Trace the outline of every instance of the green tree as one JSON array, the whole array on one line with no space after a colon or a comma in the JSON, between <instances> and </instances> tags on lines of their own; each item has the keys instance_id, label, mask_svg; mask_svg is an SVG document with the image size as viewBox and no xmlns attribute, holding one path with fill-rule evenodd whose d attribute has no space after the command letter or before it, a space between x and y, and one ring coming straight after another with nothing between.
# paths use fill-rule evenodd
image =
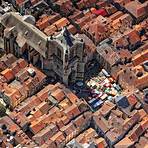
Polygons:
<instances>
[{"instance_id":1,"label":"green tree","mask_svg":"<svg viewBox=\"0 0 148 148\"><path fill-rule=\"evenodd\" d=\"M4 117L2 116L6 115L6 110L5 106L1 103L0 104L0 117Z\"/></svg>"}]
</instances>

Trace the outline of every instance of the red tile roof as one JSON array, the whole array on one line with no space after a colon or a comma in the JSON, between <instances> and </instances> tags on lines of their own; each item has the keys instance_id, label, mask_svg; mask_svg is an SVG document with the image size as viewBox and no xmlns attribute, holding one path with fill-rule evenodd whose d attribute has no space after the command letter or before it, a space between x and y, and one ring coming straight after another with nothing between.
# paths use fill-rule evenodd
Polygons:
<instances>
[{"instance_id":1,"label":"red tile roof","mask_svg":"<svg viewBox=\"0 0 148 148\"><path fill-rule=\"evenodd\" d=\"M8 83L13 80L14 80L15 77L11 69L7 69L1 72L1 73L6 79Z\"/></svg>"},{"instance_id":2,"label":"red tile roof","mask_svg":"<svg viewBox=\"0 0 148 148\"><path fill-rule=\"evenodd\" d=\"M65 95L61 89L58 89L54 91L51 95L52 96L59 102L63 100L65 96Z\"/></svg>"},{"instance_id":3,"label":"red tile roof","mask_svg":"<svg viewBox=\"0 0 148 148\"><path fill-rule=\"evenodd\" d=\"M69 118L71 119L79 115L80 113L79 109L78 109L77 105L73 104L73 105L66 109L64 112L68 117Z\"/></svg>"}]
</instances>

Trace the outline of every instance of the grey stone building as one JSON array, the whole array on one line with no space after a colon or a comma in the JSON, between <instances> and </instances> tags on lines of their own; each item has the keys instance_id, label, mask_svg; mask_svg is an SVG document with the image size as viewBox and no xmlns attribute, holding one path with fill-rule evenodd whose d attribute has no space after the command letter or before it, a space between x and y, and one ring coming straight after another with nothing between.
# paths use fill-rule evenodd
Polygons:
<instances>
[{"instance_id":1,"label":"grey stone building","mask_svg":"<svg viewBox=\"0 0 148 148\"><path fill-rule=\"evenodd\" d=\"M4 30L4 46L7 53L12 53L16 56L18 57L22 57L34 65L36 65L40 68L48 73L48 74L53 76L58 75L61 80L62 81L66 84L68 85L69 83L74 82L77 80L83 80L84 76L84 71L86 60L86 56L84 53L84 47L85 45L83 41L71 35L66 28L63 28L63 29L59 35L53 36L47 36L33 25L34 21L34 20L31 16L25 17L17 13L12 12L10 13L4 14L1 19L1 22L5 29Z\"/></svg>"},{"instance_id":2,"label":"grey stone building","mask_svg":"<svg viewBox=\"0 0 148 148\"><path fill-rule=\"evenodd\" d=\"M114 48L111 44L105 43L102 42L102 44L100 43L97 47L97 51L96 58L97 60L104 69L105 69L110 75L112 67L118 64L118 62L119 64L121 60L119 56L116 52Z\"/></svg>"}]
</instances>

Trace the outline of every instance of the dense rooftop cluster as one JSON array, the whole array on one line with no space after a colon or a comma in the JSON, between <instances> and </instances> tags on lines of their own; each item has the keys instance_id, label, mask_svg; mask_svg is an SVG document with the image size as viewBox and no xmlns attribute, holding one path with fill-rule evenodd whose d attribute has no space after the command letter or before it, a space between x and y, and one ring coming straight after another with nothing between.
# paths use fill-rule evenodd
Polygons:
<instances>
[{"instance_id":1,"label":"dense rooftop cluster","mask_svg":"<svg viewBox=\"0 0 148 148\"><path fill-rule=\"evenodd\" d=\"M36 92L41 89L43 85L46 81L46 75L34 67L30 64L29 64L23 59L18 59L13 56L14 55L9 54L8 55L4 55L0 60L1 69L0 82L0 96L4 98L5 98L5 102L9 104L11 108L13 108L15 107L21 102L29 96L33 95Z\"/></svg>"},{"instance_id":2,"label":"dense rooftop cluster","mask_svg":"<svg viewBox=\"0 0 148 148\"><path fill-rule=\"evenodd\" d=\"M22 147L61 148L126 148L148 148L148 17L148 1L144 0L12 0L0 0L0 85L0 147Z\"/></svg>"}]
</instances>

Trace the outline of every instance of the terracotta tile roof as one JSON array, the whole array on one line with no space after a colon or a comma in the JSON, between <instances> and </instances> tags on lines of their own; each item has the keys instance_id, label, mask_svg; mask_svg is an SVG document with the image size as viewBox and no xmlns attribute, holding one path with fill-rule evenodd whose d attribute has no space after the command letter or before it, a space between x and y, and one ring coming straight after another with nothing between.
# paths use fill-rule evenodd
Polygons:
<instances>
[{"instance_id":1,"label":"terracotta tile roof","mask_svg":"<svg viewBox=\"0 0 148 148\"><path fill-rule=\"evenodd\" d=\"M41 117L43 114L37 107L35 109L34 107L34 111L33 109L30 114L35 118L33 119Z\"/></svg>"},{"instance_id":2,"label":"terracotta tile roof","mask_svg":"<svg viewBox=\"0 0 148 148\"><path fill-rule=\"evenodd\" d=\"M73 104L73 105L66 109L64 112L68 117L69 118L71 119L79 115L80 113L79 109L78 109L77 105Z\"/></svg>"},{"instance_id":3,"label":"terracotta tile roof","mask_svg":"<svg viewBox=\"0 0 148 148\"><path fill-rule=\"evenodd\" d=\"M91 40L84 34L77 34L78 38L83 39L85 44L85 51L88 56L89 56L90 53L92 53L96 52L96 47L92 41L93 40Z\"/></svg>"},{"instance_id":4,"label":"terracotta tile roof","mask_svg":"<svg viewBox=\"0 0 148 148\"><path fill-rule=\"evenodd\" d=\"M134 86L135 86L136 77L133 71L128 67L126 69L122 70L119 76L119 83L122 87L126 89L127 87L127 89L130 87L128 87L130 84L131 88Z\"/></svg>"},{"instance_id":5,"label":"terracotta tile roof","mask_svg":"<svg viewBox=\"0 0 148 148\"><path fill-rule=\"evenodd\" d=\"M108 119L108 122L111 128L112 127L113 128L112 132L115 132L119 134L119 135L123 133L124 131L123 127L122 126L122 125L124 121L125 120L121 117L123 116L118 116L120 117L116 116L116 114L111 113Z\"/></svg>"},{"instance_id":6,"label":"terracotta tile roof","mask_svg":"<svg viewBox=\"0 0 148 148\"><path fill-rule=\"evenodd\" d=\"M28 92L34 89L35 85L33 84L31 79L26 79L28 80L24 81L24 86L28 91Z\"/></svg>"},{"instance_id":7,"label":"terracotta tile roof","mask_svg":"<svg viewBox=\"0 0 148 148\"><path fill-rule=\"evenodd\" d=\"M109 15L109 19L111 19L113 21L117 19L123 15L123 12L121 11L117 11L117 12L113 14L110 16Z\"/></svg>"},{"instance_id":8,"label":"terracotta tile roof","mask_svg":"<svg viewBox=\"0 0 148 148\"><path fill-rule=\"evenodd\" d=\"M136 84L137 88L138 88L141 89L139 88L144 88L148 86L148 73L145 73L144 75L136 80Z\"/></svg>"},{"instance_id":9,"label":"terracotta tile roof","mask_svg":"<svg viewBox=\"0 0 148 148\"><path fill-rule=\"evenodd\" d=\"M48 142L47 140L45 144L44 142L44 144L39 147L41 148L56 148L55 142L54 142L50 140L48 140Z\"/></svg>"},{"instance_id":10,"label":"terracotta tile roof","mask_svg":"<svg viewBox=\"0 0 148 148\"><path fill-rule=\"evenodd\" d=\"M136 110L135 112L132 116L131 118L126 118L124 121L123 125L124 129L128 130L126 129L128 129L135 124L138 123L138 122L140 118L140 116L138 112Z\"/></svg>"},{"instance_id":11,"label":"terracotta tile roof","mask_svg":"<svg viewBox=\"0 0 148 148\"><path fill-rule=\"evenodd\" d=\"M97 20L93 20L84 26L82 29L87 36L91 38L96 45L101 41L109 36L109 31L106 25L102 23L101 23L96 19Z\"/></svg>"},{"instance_id":12,"label":"terracotta tile roof","mask_svg":"<svg viewBox=\"0 0 148 148\"><path fill-rule=\"evenodd\" d=\"M142 4L138 1L132 1L128 3L125 5L125 8L134 16L138 19L138 18L143 16L146 15L146 10L145 10L147 2L146 4L146 2Z\"/></svg>"},{"instance_id":13,"label":"terracotta tile roof","mask_svg":"<svg viewBox=\"0 0 148 148\"><path fill-rule=\"evenodd\" d=\"M32 65L31 64L29 68L32 68L35 72L36 73L35 78L37 77L37 78L39 82L43 81L46 77L47 76L38 69ZM24 68L27 70L28 70L28 68Z\"/></svg>"},{"instance_id":14,"label":"terracotta tile roof","mask_svg":"<svg viewBox=\"0 0 148 148\"><path fill-rule=\"evenodd\" d=\"M49 24L49 16L45 16L43 17L36 22L36 26L41 30L45 29Z\"/></svg>"},{"instance_id":15,"label":"terracotta tile roof","mask_svg":"<svg viewBox=\"0 0 148 148\"><path fill-rule=\"evenodd\" d=\"M77 128L83 126L81 125L85 124L85 119L83 115L81 115L77 117L73 122L74 124Z\"/></svg>"},{"instance_id":16,"label":"terracotta tile roof","mask_svg":"<svg viewBox=\"0 0 148 148\"><path fill-rule=\"evenodd\" d=\"M25 70L23 69L16 74L16 78L22 83L26 81L24 80L27 80L29 77L28 72Z\"/></svg>"},{"instance_id":17,"label":"terracotta tile roof","mask_svg":"<svg viewBox=\"0 0 148 148\"><path fill-rule=\"evenodd\" d=\"M16 4L18 5L22 5L24 1L25 0L16 0Z\"/></svg>"},{"instance_id":18,"label":"terracotta tile roof","mask_svg":"<svg viewBox=\"0 0 148 148\"><path fill-rule=\"evenodd\" d=\"M14 119L18 125L21 125L19 126L24 127L28 122L29 124L29 121L25 115L21 113L18 113Z\"/></svg>"},{"instance_id":19,"label":"terracotta tile roof","mask_svg":"<svg viewBox=\"0 0 148 148\"><path fill-rule=\"evenodd\" d=\"M141 40L139 35L137 31L135 30L133 30L126 34L127 36L128 34L129 40L132 45L135 44Z\"/></svg>"},{"instance_id":20,"label":"terracotta tile roof","mask_svg":"<svg viewBox=\"0 0 148 148\"><path fill-rule=\"evenodd\" d=\"M134 145L138 148L139 148L143 147L146 148L148 143L146 138L144 137L140 137L140 138L137 144Z\"/></svg>"},{"instance_id":21,"label":"terracotta tile roof","mask_svg":"<svg viewBox=\"0 0 148 148\"><path fill-rule=\"evenodd\" d=\"M114 109L116 105L109 101L105 102L101 108L99 109L100 115L101 113L104 117L105 116L109 113L110 113L112 109Z\"/></svg>"},{"instance_id":22,"label":"terracotta tile roof","mask_svg":"<svg viewBox=\"0 0 148 148\"><path fill-rule=\"evenodd\" d=\"M67 0L62 0L55 2L55 3L60 6L60 9L62 12L63 13L66 15L69 15L71 11L72 13L74 10L74 8L71 1Z\"/></svg>"},{"instance_id":23,"label":"terracotta tile roof","mask_svg":"<svg viewBox=\"0 0 148 148\"><path fill-rule=\"evenodd\" d=\"M10 101L10 105L14 107L16 107L20 102L21 97L22 97L20 93L17 89L13 89L9 87L8 89L8 86L5 90L5 94L8 98L9 96Z\"/></svg>"},{"instance_id":24,"label":"terracotta tile roof","mask_svg":"<svg viewBox=\"0 0 148 148\"><path fill-rule=\"evenodd\" d=\"M136 125L132 131L130 132L129 137L131 140L135 142L139 140L138 139L141 135L143 132L142 126L139 124L140 125Z\"/></svg>"},{"instance_id":25,"label":"terracotta tile roof","mask_svg":"<svg viewBox=\"0 0 148 148\"><path fill-rule=\"evenodd\" d=\"M140 124L141 124L143 130L144 130L148 129L148 116L144 117Z\"/></svg>"},{"instance_id":26,"label":"terracotta tile roof","mask_svg":"<svg viewBox=\"0 0 148 148\"><path fill-rule=\"evenodd\" d=\"M145 109L141 109L139 110L138 110L141 120L148 114L143 110Z\"/></svg>"},{"instance_id":27,"label":"terracotta tile roof","mask_svg":"<svg viewBox=\"0 0 148 148\"><path fill-rule=\"evenodd\" d=\"M118 117L122 117L123 114L120 110L116 109L117 110L113 110L110 112L114 114Z\"/></svg>"},{"instance_id":28,"label":"terracotta tile roof","mask_svg":"<svg viewBox=\"0 0 148 148\"><path fill-rule=\"evenodd\" d=\"M76 11L75 10L73 14L69 16L69 18L76 21L78 19L82 18L84 15L81 11L77 10Z\"/></svg>"},{"instance_id":29,"label":"terracotta tile roof","mask_svg":"<svg viewBox=\"0 0 148 148\"><path fill-rule=\"evenodd\" d=\"M61 121L65 124L63 125L67 125L69 123L70 119L70 117L69 117L65 115L66 116L61 117Z\"/></svg>"},{"instance_id":30,"label":"terracotta tile roof","mask_svg":"<svg viewBox=\"0 0 148 148\"><path fill-rule=\"evenodd\" d=\"M19 126L12 121L8 116L3 117L0 121L0 124L4 124L6 125L8 130L10 131L8 132L15 132L16 130L16 136L15 134L14 140L18 142L16 143L18 143L25 147L36 147L36 144L32 141L31 140L19 127ZM9 141L6 141L7 139L4 138L8 138L4 135L3 136L3 142L4 140L6 145L6 146L13 147L15 147L9 144Z\"/></svg>"},{"instance_id":31,"label":"terracotta tile roof","mask_svg":"<svg viewBox=\"0 0 148 148\"><path fill-rule=\"evenodd\" d=\"M61 109L63 109L63 110L68 108L71 104L71 103L68 98L66 98L58 104Z\"/></svg>"},{"instance_id":32,"label":"terracotta tile roof","mask_svg":"<svg viewBox=\"0 0 148 148\"><path fill-rule=\"evenodd\" d=\"M93 142L96 136L97 135L95 130L91 128L90 128L86 130L77 137L76 136L76 141L82 144L90 143L89 142L90 138Z\"/></svg>"},{"instance_id":33,"label":"terracotta tile roof","mask_svg":"<svg viewBox=\"0 0 148 148\"><path fill-rule=\"evenodd\" d=\"M128 42L125 38L121 37L122 38L119 38L113 42L116 44L116 47L121 47L126 46L124 47L128 46L129 43Z\"/></svg>"},{"instance_id":34,"label":"terracotta tile roof","mask_svg":"<svg viewBox=\"0 0 148 148\"><path fill-rule=\"evenodd\" d=\"M132 30L125 31L124 34L119 37L117 37L116 41L114 41L116 44L116 46L125 47L129 45L129 44L134 45L139 42L141 41L139 34L136 30L132 29Z\"/></svg>"},{"instance_id":35,"label":"terracotta tile roof","mask_svg":"<svg viewBox=\"0 0 148 148\"><path fill-rule=\"evenodd\" d=\"M65 126L63 122L60 118L56 118L56 120L51 123L55 124L58 128L58 129L63 128L61 127Z\"/></svg>"},{"instance_id":36,"label":"terracotta tile roof","mask_svg":"<svg viewBox=\"0 0 148 148\"><path fill-rule=\"evenodd\" d=\"M14 75L16 75L21 69L17 63L15 63L17 62L13 63L11 68Z\"/></svg>"},{"instance_id":37,"label":"terracotta tile roof","mask_svg":"<svg viewBox=\"0 0 148 148\"><path fill-rule=\"evenodd\" d=\"M137 101L136 97L133 95L129 95L127 98L130 105L132 106L136 105Z\"/></svg>"},{"instance_id":38,"label":"terracotta tile roof","mask_svg":"<svg viewBox=\"0 0 148 148\"><path fill-rule=\"evenodd\" d=\"M7 67L7 65L2 61L0 61L0 72L6 69Z\"/></svg>"},{"instance_id":39,"label":"terracotta tile roof","mask_svg":"<svg viewBox=\"0 0 148 148\"><path fill-rule=\"evenodd\" d=\"M46 125L43 123L41 119L37 119L39 120L35 120L31 123L30 127L32 132L35 134L42 130L44 128L45 128Z\"/></svg>"},{"instance_id":40,"label":"terracotta tile roof","mask_svg":"<svg viewBox=\"0 0 148 148\"><path fill-rule=\"evenodd\" d=\"M38 77L34 77L32 80L32 84L35 86L36 86L44 80L45 79L40 76L36 76ZM41 77L41 81L40 79Z\"/></svg>"},{"instance_id":41,"label":"terracotta tile roof","mask_svg":"<svg viewBox=\"0 0 148 148\"><path fill-rule=\"evenodd\" d=\"M50 140L54 141L57 145L61 146L61 142L62 144L65 140L65 138L63 134L61 134L63 133L59 131L59 132L55 134L55 135L50 138Z\"/></svg>"},{"instance_id":42,"label":"terracotta tile roof","mask_svg":"<svg viewBox=\"0 0 148 148\"><path fill-rule=\"evenodd\" d=\"M108 145L107 144L104 138L100 137L101 138L95 139L95 142L98 148L104 148Z\"/></svg>"},{"instance_id":43,"label":"terracotta tile roof","mask_svg":"<svg viewBox=\"0 0 148 148\"><path fill-rule=\"evenodd\" d=\"M67 125L62 127L60 130L61 131L67 135L65 136L68 136L77 129L75 127L73 124L74 123L70 123Z\"/></svg>"},{"instance_id":44,"label":"terracotta tile roof","mask_svg":"<svg viewBox=\"0 0 148 148\"><path fill-rule=\"evenodd\" d=\"M62 18L60 19L54 23L52 24L56 27L57 27L58 30L62 29L62 27L66 26L70 23L69 22L66 18Z\"/></svg>"},{"instance_id":45,"label":"terracotta tile roof","mask_svg":"<svg viewBox=\"0 0 148 148\"><path fill-rule=\"evenodd\" d=\"M102 132L105 133L110 129L110 128L107 121L102 117L98 116L94 116L93 118L95 122L96 126L98 126L99 130L100 128Z\"/></svg>"},{"instance_id":46,"label":"terracotta tile roof","mask_svg":"<svg viewBox=\"0 0 148 148\"><path fill-rule=\"evenodd\" d=\"M43 117L45 118L42 118L42 120L43 122L48 124L52 122L57 120L57 118L61 118L62 114L62 112L60 112L60 110L56 107L52 107L54 108L51 108L48 114Z\"/></svg>"},{"instance_id":47,"label":"terracotta tile roof","mask_svg":"<svg viewBox=\"0 0 148 148\"><path fill-rule=\"evenodd\" d=\"M6 53L1 59L2 62L3 60L8 67L12 65L11 64L15 62L17 59L14 55L9 53L9 54L6 55Z\"/></svg>"},{"instance_id":48,"label":"terracotta tile roof","mask_svg":"<svg viewBox=\"0 0 148 148\"><path fill-rule=\"evenodd\" d=\"M76 23L77 24L80 26L81 29L87 22L91 21L94 17L94 15L90 15L92 16L85 16L77 20Z\"/></svg>"},{"instance_id":49,"label":"terracotta tile roof","mask_svg":"<svg viewBox=\"0 0 148 148\"><path fill-rule=\"evenodd\" d=\"M46 101L42 102L42 103L38 105L39 110L44 114L45 114L49 111L50 107L51 106L47 103L49 102L44 102Z\"/></svg>"},{"instance_id":50,"label":"terracotta tile roof","mask_svg":"<svg viewBox=\"0 0 148 148\"><path fill-rule=\"evenodd\" d=\"M75 103L79 101L79 99L74 93L73 94L70 90L66 89L64 90L65 94L69 100L73 103Z\"/></svg>"},{"instance_id":51,"label":"terracotta tile roof","mask_svg":"<svg viewBox=\"0 0 148 148\"><path fill-rule=\"evenodd\" d=\"M49 23L52 24L54 23L61 18L60 14L56 13L54 15L50 15L49 18Z\"/></svg>"},{"instance_id":52,"label":"terracotta tile roof","mask_svg":"<svg viewBox=\"0 0 148 148\"><path fill-rule=\"evenodd\" d=\"M48 27L44 29L44 33L49 36L54 34L57 29L56 26L52 25L48 26Z\"/></svg>"},{"instance_id":53,"label":"terracotta tile roof","mask_svg":"<svg viewBox=\"0 0 148 148\"><path fill-rule=\"evenodd\" d=\"M114 143L118 137L119 138L121 136L120 133L116 132L114 132L114 129L112 129L106 133L106 137L108 138L111 143Z\"/></svg>"},{"instance_id":54,"label":"terracotta tile roof","mask_svg":"<svg viewBox=\"0 0 148 148\"><path fill-rule=\"evenodd\" d=\"M116 63L120 58L118 54L116 53L118 52L115 52L114 48L110 46L109 46L106 44L103 45L99 47L97 47L97 51L99 55L103 58L103 60L107 61L107 63L111 66L113 66L115 63L116 65Z\"/></svg>"},{"instance_id":55,"label":"terracotta tile roof","mask_svg":"<svg viewBox=\"0 0 148 148\"><path fill-rule=\"evenodd\" d=\"M0 124L6 124L9 129L13 131L18 130L19 130L19 126L18 128L17 124L16 124L11 120L12 119L7 116L4 117L0 119Z\"/></svg>"},{"instance_id":56,"label":"terracotta tile roof","mask_svg":"<svg viewBox=\"0 0 148 148\"><path fill-rule=\"evenodd\" d=\"M33 140L37 141L35 142L39 144L40 147L41 145L48 142L49 138L50 138L55 134L57 133L55 132L58 132L53 130L53 125L52 124L43 129L35 135L33 136Z\"/></svg>"},{"instance_id":57,"label":"terracotta tile roof","mask_svg":"<svg viewBox=\"0 0 148 148\"><path fill-rule=\"evenodd\" d=\"M148 60L148 50L145 50L143 51L141 56L143 57L144 61Z\"/></svg>"},{"instance_id":58,"label":"terracotta tile roof","mask_svg":"<svg viewBox=\"0 0 148 148\"><path fill-rule=\"evenodd\" d=\"M36 96L33 96L31 97L26 100L24 101L26 102L22 102L24 103L20 105L22 106L19 106L18 110L21 112L27 112L32 109L32 108L37 106L41 103L40 99Z\"/></svg>"},{"instance_id":59,"label":"terracotta tile roof","mask_svg":"<svg viewBox=\"0 0 148 148\"><path fill-rule=\"evenodd\" d=\"M85 118L85 119L90 120L91 120L93 115L92 112L88 111L84 113L83 114Z\"/></svg>"},{"instance_id":60,"label":"terracotta tile roof","mask_svg":"<svg viewBox=\"0 0 148 148\"><path fill-rule=\"evenodd\" d=\"M130 138L126 137L124 138L116 144L115 143L115 148L129 147L134 145L134 143Z\"/></svg>"},{"instance_id":61,"label":"terracotta tile roof","mask_svg":"<svg viewBox=\"0 0 148 148\"><path fill-rule=\"evenodd\" d=\"M119 56L123 59L127 58L128 59L132 58L132 55L129 50L125 49L121 49L121 50L117 52Z\"/></svg>"},{"instance_id":62,"label":"terracotta tile roof","mask_svg":"<svg viewBox=\"0 0 148 148\"><path fill-rule=\"evenodd\" d=\"M25 68L28 64L24 59L19 59L16 61L21 69Z\"/></svg>"},{"instance_id":63,"label":"terracotta tile roof","mask_svg":"<svg viewBox=\"0 0 148 148\"><path fill-rule=\"evenodd\" d=\"M52 85L49 85L47 86L39 92L37 94L38 98L39 96L40 101L44 101L48 98L49 94L48 96L49 92L49 87Z\"/></svg>"},{"instance_id":64,"label":"terracotta tile roof","mask_svg":"<svg viewBox=\"0 0 148 148\"><path fill-rule=\"evenodd\" d=\"M11 69L7 69L1 72L1 73L6 79L8 83L13 80L14 80L15 77Z\"/></svg>"},{"instance_id":65,"label":"terracotta tile roof","mask_svg":"<svg viewBox=\"0 0 148 148\"><path fill-rule=\"evenodd\" d=\"M145 51L139 51L141 52L133 56L132 61L134 65L135 66L136 66L147 60L148 60L147 56L148 58L148 50L143 50Z\"/></svg>"},{"instance_id":66,"label":"terracotta tile roof","mask_svg":"<svg viewBox=\"0 0 148 148\"><path fill-rule=\"evenodd\" d=\"M29 96L34 94L38 89L42 87L46 80L46 75L44 74L36 68L31 65L28 65L27 62L22 59L20 59L16 60L15 57L14 57L10 55L4 56L4 58L11 59L10 61L15 61L9 65L11 67L2 71L1 74L0 79L2 83L7 82L5 85L1 85L2 88L3 86L4 94L9 97L10 101L10 105L12 108L19 104L19 103L25 99ZM35 75L33 77L28 71L30 68L34 70ZM10 69L11 68L13 69Z\"/></svg>"},{"instance_id":67,"label":"terracotta tile roof","mask_svg":"<svg viewBox=\"0 0 148 148\"><path fill-rule=\"evenodd\" d=\"M54 91L51 95L52 96L59 102L63 100L65 96L65 95L61 89L58 89Z\"/></svg>"}]
</instances>

